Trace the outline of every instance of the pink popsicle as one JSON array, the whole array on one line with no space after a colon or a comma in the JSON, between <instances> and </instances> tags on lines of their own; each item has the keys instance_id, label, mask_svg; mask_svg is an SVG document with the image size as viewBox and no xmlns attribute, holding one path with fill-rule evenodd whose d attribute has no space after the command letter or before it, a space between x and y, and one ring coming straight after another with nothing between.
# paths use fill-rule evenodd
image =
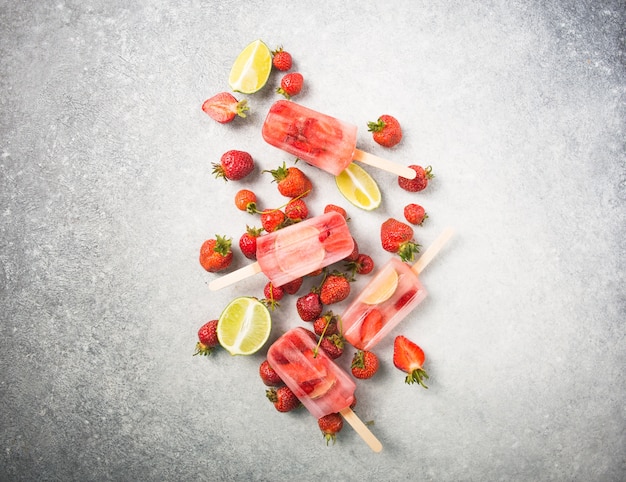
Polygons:
<instances>
[{"instance_id":1,"label":"pink popsicle","mask_svg":"<svg viewBox=\"0 0 626 482\"><path fill-rule=\"evenodd\" d=\"M452 230L448 229L443 232L418 260L412 267L396 258L392 258L374 277L349 306L341 317L341 321L343 328L343 335L347 341L355 347L364 350L370 350L403 320L412 310L426 298L427 293L419 279L419 275L452 235Z\"/></svg>"},{"instance_id":2,"label":"pink popsicle","mask_svg":"<svg viewBox=\"0 0 626 482\"><path fill-rule=\"evenodd\" d=\"M416 175L415 171L403 165L386 160L360 150L356 148L357 127L335 118L318 112L291 101L279 100L272 105L266 118L262 130L262 135L266 142L295 156L310 164L337 176L354 160L359 161L380 168L409 179L413 179Z\"/></svg>"},{"instance_id":3,"label":"pink popsicle","mask_svg":"<svg viewBox=\"0 0 626 482\"><path fill-rule=\"evenodd\" d=\"M345 219L340 213L330 212L325 214L311 218L257 238L257 261L210 282L208 287L212 290L217 290L260 272L264 273L275 286L281 286L301 276L305 275L343 259L351 253L354 247L354 242Z\"/></svg>"},{"instance_id":4,"label":"pink popsicle","mask_svg":"<svg viewBox=\"0 0 626 482\"><path fill-rule=\"evenodd\" d=\"M314 334L298 326L288 331L272 344L268 350L267 357L269 364L315 418L318 419L331 413L340 413L346 419L373 450L378 452L382 449L382 445L371 432L354 413L350 407L354 400L355 383L347 373L334 363L321 348L317 348Z\"/></svg>"}]
</instances>

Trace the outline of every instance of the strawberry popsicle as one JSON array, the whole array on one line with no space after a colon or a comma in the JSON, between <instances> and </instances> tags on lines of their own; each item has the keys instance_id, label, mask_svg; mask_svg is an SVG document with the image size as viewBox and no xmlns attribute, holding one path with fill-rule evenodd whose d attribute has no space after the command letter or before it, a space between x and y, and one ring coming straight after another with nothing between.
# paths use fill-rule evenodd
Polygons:
<instances>
[{"instance_id":1,"label":"strawberry popsicle","mask_svg":"<svg viewBox=\"0 0 626 482\"><path fill-rule=\"evenodd\" d=\"M394 257L386 264L382 268L348 307L341 317L344 338L357 349L369 350L379 342L394 328L420 303L426 298L427 293L419 279L419 275L422 271L449 239L452 234L452 230L448 229L443 232L418 260L412 267Z\"/></svg>"},{"instance_id":2,"label":"strawberry popsicle","mask_svg":"<svg viewBox=\"0 0 626 482\"><path fill-rule=\"evenodd\" d=\"M354 160L374 166L409 179L415 178L416 174L414 170L400 164L386 160L360 150L356 148L357 128L356 126L305 107L292 101L280 100L272 105L263 125L262 134L266 142L289 153L310 164L337 176Z\"/></svg>"},{"instance_id":3,"label":"strawberry popsicle","mask_svg":"<svg viewBox=\"0 0 626 482\"><path fill-rule=\"evenodd\" d=\"M354 401L355 383L348 374L337 365L322 349L317 347L315 334L301 327L290 329L270 346L267 355L268 362L284 382L316 419L320 418L331 413L339 413L346 419L373 450L379 452L383 446L349 407Z\"/></svg>"},{"instance_id":4,"label":"strawberry popsicle","mask_svg":"<svg viewBox=\"0 0 626 482\"><path fill-rule=\"evenodd\" d=\"M331 212L311 218L257 238L257 261L210 282L208 287L212 290L217 290L260 272L264 273L275 286L281 286L297 278L305 275L343 259L351 253L354 247L354 242L344 217L336 212Z\"/></svg>"}]
</instances>

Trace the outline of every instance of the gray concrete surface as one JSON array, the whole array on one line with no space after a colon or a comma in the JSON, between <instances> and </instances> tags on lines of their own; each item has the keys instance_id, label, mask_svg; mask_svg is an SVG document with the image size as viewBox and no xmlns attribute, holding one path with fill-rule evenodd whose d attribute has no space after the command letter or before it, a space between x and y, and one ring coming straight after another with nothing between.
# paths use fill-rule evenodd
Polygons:
<instances>
[{"instance_id":1,"label":"gray concrete surface","mask_svg":"<svg viewBox=\"0 0 626 482\"><path fill-rule=\"evenodd\" d=\"M618 0L512 1L289 2L13 1L0 1L0 479L13 481L164 480L251 480L618 481L626 479L625 406L625 204L626 200L624 3ZM258 218L235 210L231 199L241 186L256 189L263 207L283 203L264 170L293 159L263 143L259 130L280 78L274 74L264 90L248 97L252 111L247 120L219 126L199 110L204 98L228 88L227 76L234 58L247 43L258 38L291 51L307 83L297 101L359 125L359 147L403 163L432 164L436 177L426 191L415 195L399 190L392 175L371 171L381 186L385 202L371 214L346 204L327 174L303 165L316 186L308 205L317 214L328 201L347 207L356 241L380 264L388 258L378 242L378 225L413 200L424 205L431 216L415 236L425 246L447 225L457 229L457 237L422 276L431 296L393 333L407 335L425 348L430 390L404 385L403 375L392 366L392 338L376 347L383 366L374 379L357 384L358 412L385 445L375 456L347 425L334 446L326 447L314 419L306 411L279 415L267 401L256 370L265 353L243 358L220 352L209 358L192 357L197 329L239 294L261 296L263 278L253 278L234 288L211 294L206 285L214 276L203 271L196 260L201 242L217 233L238 238L247 224L258 224ZM211 166L226 149L249 150L258 168L248 180L228 184L211 178ZM406 130L402 144L388 151L374 144L364 125L385 112L397 116ZM299 323L292 298L273 314L272 339ZM233 266L247 263L239 252Z\"/></svg>"}]
</instances>

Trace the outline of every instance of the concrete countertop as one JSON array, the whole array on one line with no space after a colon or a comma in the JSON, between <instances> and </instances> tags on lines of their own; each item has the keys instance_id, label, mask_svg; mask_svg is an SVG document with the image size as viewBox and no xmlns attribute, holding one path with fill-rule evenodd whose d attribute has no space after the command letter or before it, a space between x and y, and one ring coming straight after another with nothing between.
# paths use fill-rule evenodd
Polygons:
<instances>
[{"instance_id":1,"label":"concrete countertop","mask_svg":"<svg viewBox=\"0 0 626 482\"><path fill-rule=\"evenodd\" d=\"M625 282L626 199L624 5L620 0L545 2L516 0L415 2L239 2L61 1L2 2L0 13L0 476L1 480L251 480L618 481L626 479ZM257 371L267 349L249 357L233 357L221 349L208 358L192 356L198 328L239 295L262 296L263 278L250 278L236 287L210 293L206 284L216 276L201 269L197 256L203 240L220 233L237 239L258 217L234 209L233 194L243 186L257 191L262 206L275 207L285 202L263 171L294 159L264 143L259 130L281 77L274 72L264 90L249 96L250 116L227 125L215 123L199 109L204 99L228 88L227 75L240 49L257 38L290 51L306 83L296 101L358 125L358 147L405 164L431 165L436 176L426 190L415 194L398 189L394 175L370 170L384 194L381 208L368 213L346 203L329 174L299 163L316 187L308 200L310 211L318 214L329 201L346 207L358 246L380 265L390 257L380 246L377 229L388 216L402 219L402 207L412 201L425 206L430 218L415 233L425 247L448 225L457 235L421 277L430 295L394 332L416 341L426 351L429 389L406 385L392 362L392 336L375 348L383 366L373 380L358 381L356 411L385 446L374 455L347 424L333 446L326 447L314 418L304 410L281 415L268 402ZM256 160L256 172L244 181L226 183L211 176L211 165L228 149L248 150ZM400 119L405 139L393 149L374 144L365 124L386 112ZM293 296L273 313L272 341L291 326L300 326ZM237 249L233 268L248 263ZM352 348L339 361L346 368Z\"/></svg>"}]
</instances>

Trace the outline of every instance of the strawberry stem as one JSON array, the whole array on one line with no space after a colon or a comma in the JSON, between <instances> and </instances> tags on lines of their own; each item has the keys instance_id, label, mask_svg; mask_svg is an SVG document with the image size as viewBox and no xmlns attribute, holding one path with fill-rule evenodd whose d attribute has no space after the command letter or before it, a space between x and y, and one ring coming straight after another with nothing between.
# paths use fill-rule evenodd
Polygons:
<instances>
[{"instance_id":1,"label":"strawberry stem","mask_svg":"<svg viewBox=\"0 0 626 482\"><path fill-rule=\"evenodd\" d=\"M424 379L429 379L429 377L425 370L419 368L415 369L406 376L405 383L410 384L417 383L423 387L423 388L428 389L424 382Z\"/></svg>"}]
</instances>

